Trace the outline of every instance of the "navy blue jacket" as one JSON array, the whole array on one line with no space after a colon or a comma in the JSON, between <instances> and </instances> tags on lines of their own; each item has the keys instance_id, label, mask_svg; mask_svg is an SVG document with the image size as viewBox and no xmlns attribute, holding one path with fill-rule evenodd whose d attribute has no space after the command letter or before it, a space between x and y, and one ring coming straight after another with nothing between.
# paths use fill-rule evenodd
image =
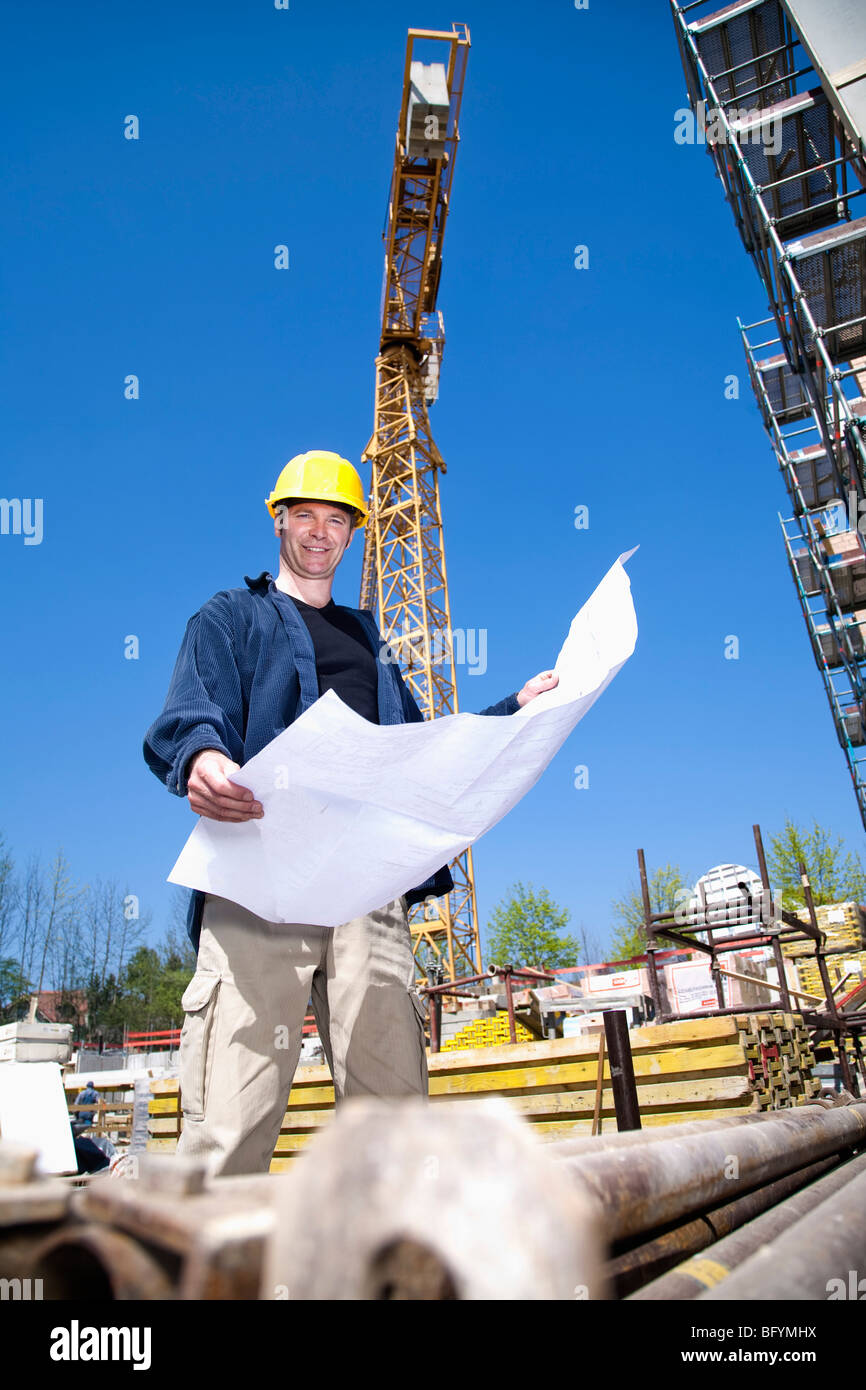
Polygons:
<instances>
[{"instance_id":1,"label":"navy blue jacket","mask_svg":"<svg viewBox=\"0 0 866 1390\"><path fill-rule=\"evenodd\" d=\"M319 698L314 646L305 622L293 603L277 598L272 576L264 571L256 580L245 577L246 587L219 591L188 622L163 709L146 733L143 751L148 767L178 796L187 796L187 766L194 753L206 748L219 749L241 766L256 754ZM423 721L422 715L395 661L378 661L378 712L381 725ZM449 893L455 884L445 865L423 883L405 893L409 904ZM377 657L386 646L370 611L340 606L359 620ZM194 947L198 947L204 894L193 891L186 925ZM515 693L480 713L487 715L511 715L519 707Z\"/></svg>"}]
</instances>

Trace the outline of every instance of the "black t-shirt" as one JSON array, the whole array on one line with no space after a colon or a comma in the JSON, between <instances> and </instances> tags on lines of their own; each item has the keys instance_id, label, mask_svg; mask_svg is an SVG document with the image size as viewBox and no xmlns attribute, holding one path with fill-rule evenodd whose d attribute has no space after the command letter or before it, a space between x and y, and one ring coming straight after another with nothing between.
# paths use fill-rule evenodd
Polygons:
<instances>
[{"instance_id":1,"label":"black t-shirt","mask_svg":"<svg viewBox=\"0 0 866 1390\"><path fill-rule=\"evenodd\" d=\"M305 622L314 645L319 693L320 697L330 688L350 707L370 722L378 724L378 674L377 661L361 626L351 614L340 609L332 599L321 609L290 596Z\"/></svg>"}]
</instances>

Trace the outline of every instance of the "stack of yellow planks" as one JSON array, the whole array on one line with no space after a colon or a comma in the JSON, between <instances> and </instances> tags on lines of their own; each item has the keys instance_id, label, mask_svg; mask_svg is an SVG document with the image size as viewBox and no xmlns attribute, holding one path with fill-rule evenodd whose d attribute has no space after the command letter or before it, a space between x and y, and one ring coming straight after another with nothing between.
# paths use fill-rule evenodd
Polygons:
<instances>
[{"instance_id":1,"label":"stack of yellow planks","mask_svg":"<svg viewBox=\"0 0 866 1390\"><path fill-rule=\"evenodd\" d=\"M817 906L816 915L819 928L825 935L825 947L834 951L844 949L845 954L830 955L826 960L831 987L853 972L855 978L849 980L847 988L853 987L859 971L859 978L866 978L866 912L854 901ZM822 1000L825 994L814 953L814 945L809 939L782 943L783 953L795 962L800 989ZM804 909L796 913L802 920L809 922L809 913Z\"/></svg>"},{"instance_id":2,"label":"stack of yellow planks","mask_svg":"<svg viewBox=\"0 0 866 1390\"><path fill-rule=\"evenodd\" d=\"M441 1052L489 1046L494 1046L510 1043L510 1032L507 1012L499 1012L487 1018L476 1019L462 1028L442 1045ZM534 1040L534 1035L523 1023L516 1019L515 1024L517 1042Z\"/></svg>"},{"instance_id":3,"label":"stack of yellow planks","mask_svg":"<svg viewBox=\"0 0 866 1390\"><path fill-rule=\"evenodd\" d=\"M847 902L816 906L816 917L819 929L825 934L825 948L847 948L856 953L866 948L866 911L854 902ZM814 947L811 939L806 939L782 942L782 950L787 957L796 958L814 955ZM810 920L808 910L802 909L795 914L807 924Z\"/></svg>"},{"instance_id":4,"label":"stack of yellow planks","mask_svg":"<svg viewBox=\"0 0 866 1390\"><path fill-rule=\"evenodd\" d=\"M632 1030L630 1036L642 1123L647 1126L805 1103L819 1086L811 1079L808 1043L800 1015L764 1014L684 1020ZM544 1141L591 1132L598 1064L598 1038L592 1035L428 1054L429 1090L432 1103L502 1095ZM333 1114L334 1092L328 1068L322 1066L298 1068L270 1171L284 1169ZM170 1150L176 1145L179 1128L177 1080L152 1082L150 1147ZM602 1133L616 1129L609 1060L605 1059L601 1111Z\"/></svg>"},{"instance_id":5,"label":"stack of yellow planks","mask_svg":"<svg viewBox=\"0 0 866 1390\"><path fill-rule=\"evenodd\" d=\"M866 978L866 951L853 952L849 955L826 957L827 969L831 987L835 986L847 976L848 980L846 985L836 992L836 998L841 997L856 984L858 979ZM801 989L823 1000L824 990L817 964L813 955L796 957L796 967Z\"/></svg>"}]
</instances>

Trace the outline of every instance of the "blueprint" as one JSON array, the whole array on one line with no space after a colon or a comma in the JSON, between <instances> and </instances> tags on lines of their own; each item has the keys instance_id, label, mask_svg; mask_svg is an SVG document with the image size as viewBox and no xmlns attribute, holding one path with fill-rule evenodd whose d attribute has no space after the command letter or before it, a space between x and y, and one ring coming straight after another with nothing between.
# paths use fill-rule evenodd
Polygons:
<instances>
[{"instance_id":1,"label":"blueprint","mask_svg":"<svg viewBox=\"0 0 866 1390\"><path fill-rule=\"evenodd\" d=\"M349 708L330 690L231 777L253 791L265 814L259 819L233 824L200 817L169 877L170 882L228 898L268 921L333 927L384 905L419 884L497 824L537 781L569 735L635 650L637 623L624 563L634 551L619 557L573 620L554 667L560 683L508 717L459 713L423 723L375 726Z\"/></svg>"}]
</instances>

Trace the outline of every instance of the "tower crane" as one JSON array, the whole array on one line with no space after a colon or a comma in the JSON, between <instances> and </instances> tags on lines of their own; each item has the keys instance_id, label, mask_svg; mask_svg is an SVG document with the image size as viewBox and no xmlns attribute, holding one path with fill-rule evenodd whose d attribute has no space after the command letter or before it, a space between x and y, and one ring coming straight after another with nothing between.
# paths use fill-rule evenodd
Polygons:
<instances>
[{"instance_id":1,"label":"tower crane","mask_svg":"<svg viewBox=\"0 0 866 1390\"><path fill-rule=\"evenodd\" d=\"M376 361L374 430L362 456L373 466L359 605L378 612L379 625L425 718L430 719L458 711L450 606L447 586L439 478L447 469L431 433L428 408L436 399L445 338L442 314L437 308L443 242L459 135L458 124L470 39L468 25L455 23L451 31L409 30L392 177L384 232L385 260L379 352ZM412 910L411 925L416 962L430 950L445 979L481 972L481 960L472 854L469 848L449 865L455 886L448 896L429 899Z\"/></svg>"}]
</instances>

